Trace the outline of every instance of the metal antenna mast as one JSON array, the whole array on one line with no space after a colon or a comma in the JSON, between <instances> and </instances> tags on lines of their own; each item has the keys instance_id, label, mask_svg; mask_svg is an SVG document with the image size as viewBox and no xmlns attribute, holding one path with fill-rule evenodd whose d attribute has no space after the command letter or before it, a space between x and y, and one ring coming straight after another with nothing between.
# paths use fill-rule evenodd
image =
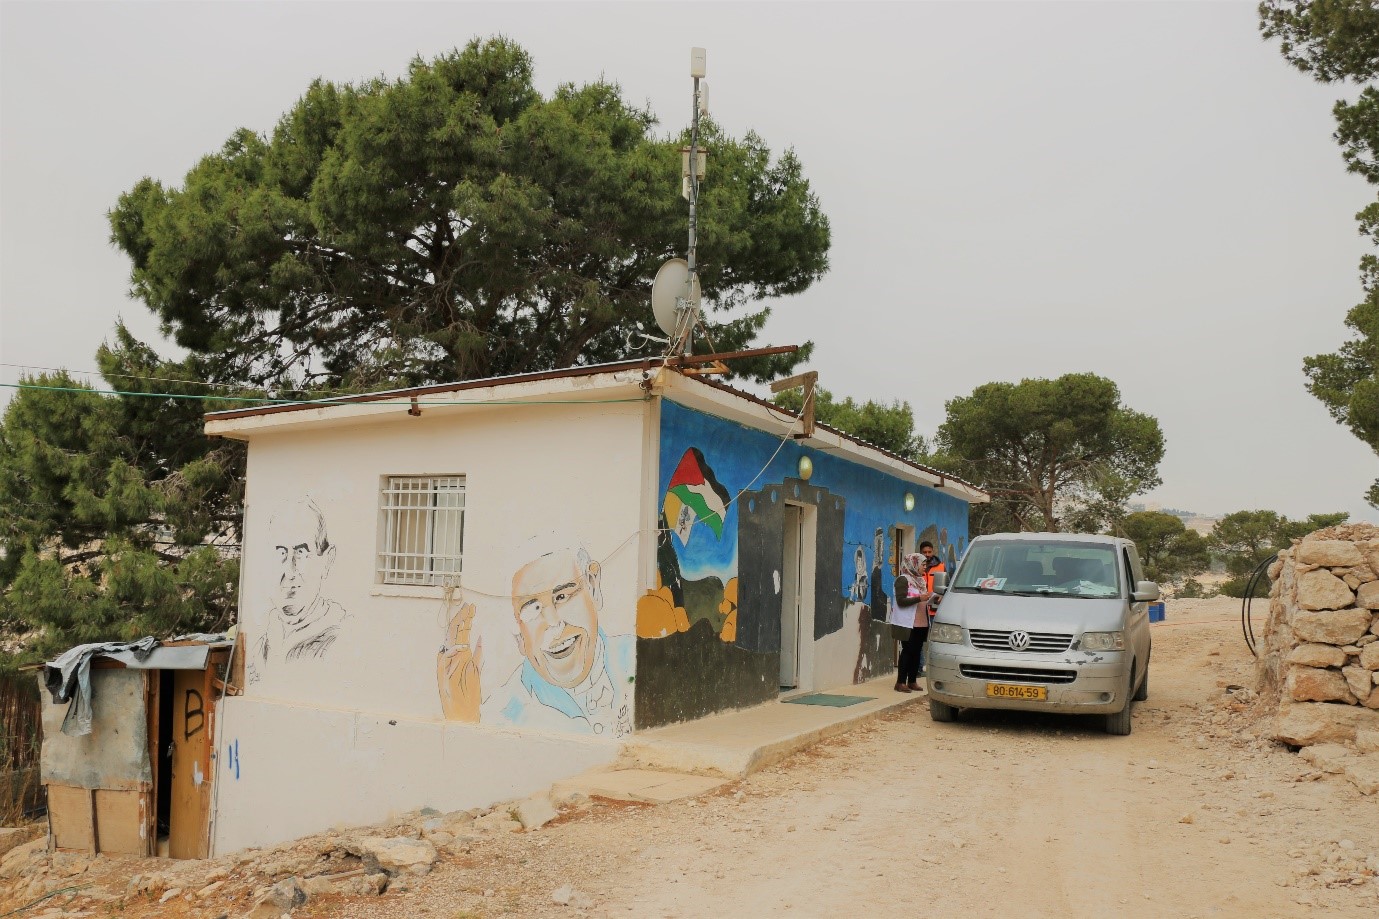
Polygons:
<instances>
[{"instance_id":1,"label":"metal antenna mast","mask_svg":"<svg viewBox=\"0 0 1379 919\"><path fill-rule=\"evenodd\" d=\"M686 280L683 309L689 314L681 317L685 322L685 329L682 352L686 357L691 353L693 332L698 319L698 307L696 266L697 262L697 213L699 182L703 175L705 153L699 149L699 120L704 107L701 92L701 79L705 77L706 51L702 48L692 48L690 70L693 81L693 97L691 131L691 144L687 151L682 151L683 167L686 182L684 190L689 203L688 243L687 254L688 276Z\"/></svg>"}]
</instances>

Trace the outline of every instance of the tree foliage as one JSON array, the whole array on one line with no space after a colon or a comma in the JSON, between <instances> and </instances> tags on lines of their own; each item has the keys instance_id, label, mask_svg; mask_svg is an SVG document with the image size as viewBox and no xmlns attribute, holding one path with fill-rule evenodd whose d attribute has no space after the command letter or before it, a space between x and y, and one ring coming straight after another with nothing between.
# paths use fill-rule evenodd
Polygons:
<instances>
[{"instance_id":1,"label":"tree foliage","mask_svg":"<svg viewBox=\"0 0 1379 919\"><path fill-rule=\"evenodd\" d=\"M1162 512L1142 511L1127 515L1119 523L1117 531L1135 542L1148 578L1159 583L1176 584L1187 578L1205 572L1211 563L1210 547L1206 538L1195 530L1188 529L1180 517Z\"/></svg>"},{"instance_id":2,"label":"tree foliage","mask_svg":"<svg viewBox=\"0 0 1379 919\"><path fill-rule=\"evenodd\" d=\"M25 633L31 657L46 655L80 642L176 633L228 625L235 597L244 451L240 443L207 440L202 433L203 400L102 395L62 372L24 379L37 388L22 389L7 407L0 425L0 614L9 629ZM102 346L97 358L112 389L193 397L206 391L196 383L197 361L163 362L119 326L114 346Z\"/></svg>"},{"instance_id":3,"label":"tree foliage","mask_svg":"<svg viewBox=\"0 0 1379 919\"><path fill-rule=\"evenodd\" d=\"M988 383L946 404L946 419L937 432L935 464L980 485L992 495L992 507L983 512L993 522L1009 523L1009 529L1057 531L1072 521L1075 529L1097 531L1108 521L1123 515L1126 500L1161 483L1157 470L1164 451L1164 440L1156 419L1123 406L1116 383L1090 373L1009 383Z\"/></svg>"},{"instance_id":4,"label":"tree foliage","mask_svg":"<svg viewBox=\"0 0 1379 919\"><path fill-rule=\"evenodd\" d=\"M1345 512L1313 514L1301 520L1292 520L1271 510L1244 510L1225 515L1216 522L1209 537L1212 552L1224 565L1231 577L1222 587L1222 593L1229 596L1243 597L1250 577L1258 566L1298 539L1314 531L1343 523L1349 518ZM1266 596L1268 589L1267 580L1262 579L1255 595Z\"/></svg>"},{"instance_id":5,"label":"tree foliage","mask_svg":"<svg viewBox=\"0 0 1379 919\"><path fill-rule=\"evenodd\" d=\"M1379 75L1379 8L1370 0L1265 0L1259 7L1261 30L1266 39L1278 39L1285 60L1322 83L1349 82L1363 86L1355 101L1339 100L1332 109L1337 123L1336 137L1348 170L1360 175L1372 185L1379 185L1379 90L1372 84ZM1303 360L1308 390L1326 406L1332 417L1379 454L1379 258L1369 253L1361 258L1360 273L1365 298L1349 311L1344 322L1352 334L1335 352L1311 356ZM1356 214L1362 235L1379 244L1379 200ZM1371 504L1379 507L1379 481L1374 482L1366 496Z\"/></svg>"},{"instance_id":6,"label":"tree foliage","mask_svg":"<svg viewBox=\"0 0 1379 919\"><path fill-rule=\"evenodd\" d=\"M814 392L815 420L828 425L911 461L922 461L929 450L924 437L916 432L912 407L908 402L895 400L888 404L870 400L860 403L847 396L838 402L830 391L816 387ZM802 410L804 397L802 390L787 390L776 395L772 400L778 405L797 412Z\"/></svg>"},{"instance_id":7,"label":"tree foliage","mask_svg":"<svg viewBox=\"0 0 1379 919\"><path fill-rule=\"evenodd\" d=\"M268 136L241 129L189 171L179 189L145 178L122 196L110 216L114 242L131 258L133 289L181 345L204 358L212 378L288 388L419 384L594 363L625 357L628 332L650 327L649 286L660 263L686 247L687 208L680 196L680 137L656 138L652 113L629 104L615 84L563 85L546 99L533 87L531 58L516 44L502 38L472 43L432 61L414 60L404 78L345 85L316 80ZM756 299L799 293L826 272L830 230L793 151L774 158L763 140L751 132L738 141L706 121L701 136L710 164L699 202L699 270L711 340L702 350L733 350L752 345L769 312L748 306ZM735 363L734 371L760 379L786 372L809 353Z\"/></svg>"}]
</instances>

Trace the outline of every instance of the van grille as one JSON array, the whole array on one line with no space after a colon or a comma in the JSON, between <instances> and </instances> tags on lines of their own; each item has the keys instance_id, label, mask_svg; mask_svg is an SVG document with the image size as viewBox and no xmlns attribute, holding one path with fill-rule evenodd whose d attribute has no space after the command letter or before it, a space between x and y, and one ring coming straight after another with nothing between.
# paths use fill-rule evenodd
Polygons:
<instances>
[{"instance_id":1,"label":"van grille","mask_svg":"<svg viewBox=\"0 0 1379 919\"><path fill-rule=\"evenodd\" d=\"M1049 653L1058 653L1068 650L1074 636L1070 634L1027 632L1029 639L1029 646L1022 650L1026 652ZM1009 642L1011 630L968 629L972 646L982 650L1009 652L1013 650Z\"/></svg>"},{"instance_id":2,"label":"van grille","mask_svg":"<svg viewBox=\"0 0 1379 919\"><path fill-rule=\"evenodd\" d=\"M1009 682L1019 682L1053 684L1064 684L1074 682L1077 676L1076 670L1057 670L1034 668L1006 667L962 664L959 669L963 676L975 679Z\"/></svg>"}]
</instances>

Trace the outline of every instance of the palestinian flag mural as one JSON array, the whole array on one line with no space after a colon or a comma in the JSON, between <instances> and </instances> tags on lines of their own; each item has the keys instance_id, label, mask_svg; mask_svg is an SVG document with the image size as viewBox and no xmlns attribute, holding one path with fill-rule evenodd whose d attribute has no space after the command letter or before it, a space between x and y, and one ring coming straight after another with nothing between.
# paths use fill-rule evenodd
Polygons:
<instances>
[{"instance_id":1,"label":"palestinian flag mural","mask_svg":"<svg viewBox=\"0 0 1379 919\"><path fill-rule=\"evenodd\" d=\"M663 506L663 514L668 526L679 536L681 543L687 545L696 520L705 524L721 539L729 498L729 492L716 478L699 449L691 447L683 455L670 481Z\"/></svg>"}]
</instances>

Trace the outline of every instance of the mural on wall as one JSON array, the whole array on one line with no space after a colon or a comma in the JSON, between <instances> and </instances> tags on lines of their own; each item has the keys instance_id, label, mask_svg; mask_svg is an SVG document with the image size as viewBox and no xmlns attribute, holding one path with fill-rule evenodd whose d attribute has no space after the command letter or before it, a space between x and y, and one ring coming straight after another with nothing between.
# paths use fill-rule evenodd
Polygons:
<instances>
[{"instance_id":1,"label":"mural on wall","mask_svg":"<svg viewBox=\"0 0 1379 919\"><path fill-rule=\"evenodd\" d=\"M276 577L273 582L272 606L262 634L258 637L246 661L247 682L254 683L276 667L325 657L340 637L351 617L344 607L323 595L324 585L336 558L336 547L330 542L324 514L310 497L303 497L275 513L269 520L269 541L276 555Z\"/></svg>"},{"instance_id":2,"label":"mural on wall","mask_svg":"<svg viewBox=\"0 0 1379 919\"><path fill-rule=\"evenodd\" d=\"M476 605L465 601L450 615L445 642L437 655L437 678L442 710L447 720L505 724L616 738L631 732L630 706L623 689L632 673L633 638L629 635L607 635L598 622L603 603L600 564L581 548L549 552L529 559L512 575L510 617L521 660L515 671L494 674L485 672L482 641L474 630Z\"/></svg>"},{"instance_id":3,"label":"mural on wall","mask_svg":"<svg viewBox=\"0 0 1379 919\"><path fill-rule=\"evenodd\" d=\"M779 693L785 505L792 504L811 509L813 629L816 650L828 657L826 678L859 682L894 669L894 644L884 623L889 599L888 539L898 525L913 533L931 525L945 561L954 554L946 534L966 532L967 503L839 457L810 451L814 473L808 481L797 476L799 458L807 447L667 401L662 404L661 469L662 510L657 548L657 586L638 601L636 727L650 727L771 699ZM906 492L918 492L912 510L903 509Z\"/></svg>"},{"instance_id":4,"label":"mural on wall","mask_svg":"<svg viewBox=\"0 0 1379 919\"><path fill-rule=\"evenodd\" d=\"M869 608L872 618L878 621L884 621L888 613L889 596L885 591L889 573L886 564L886 530L882 527L876 527L873 537L873 562L871 576L871 592Z\"/></svg>"}]
</instances>

